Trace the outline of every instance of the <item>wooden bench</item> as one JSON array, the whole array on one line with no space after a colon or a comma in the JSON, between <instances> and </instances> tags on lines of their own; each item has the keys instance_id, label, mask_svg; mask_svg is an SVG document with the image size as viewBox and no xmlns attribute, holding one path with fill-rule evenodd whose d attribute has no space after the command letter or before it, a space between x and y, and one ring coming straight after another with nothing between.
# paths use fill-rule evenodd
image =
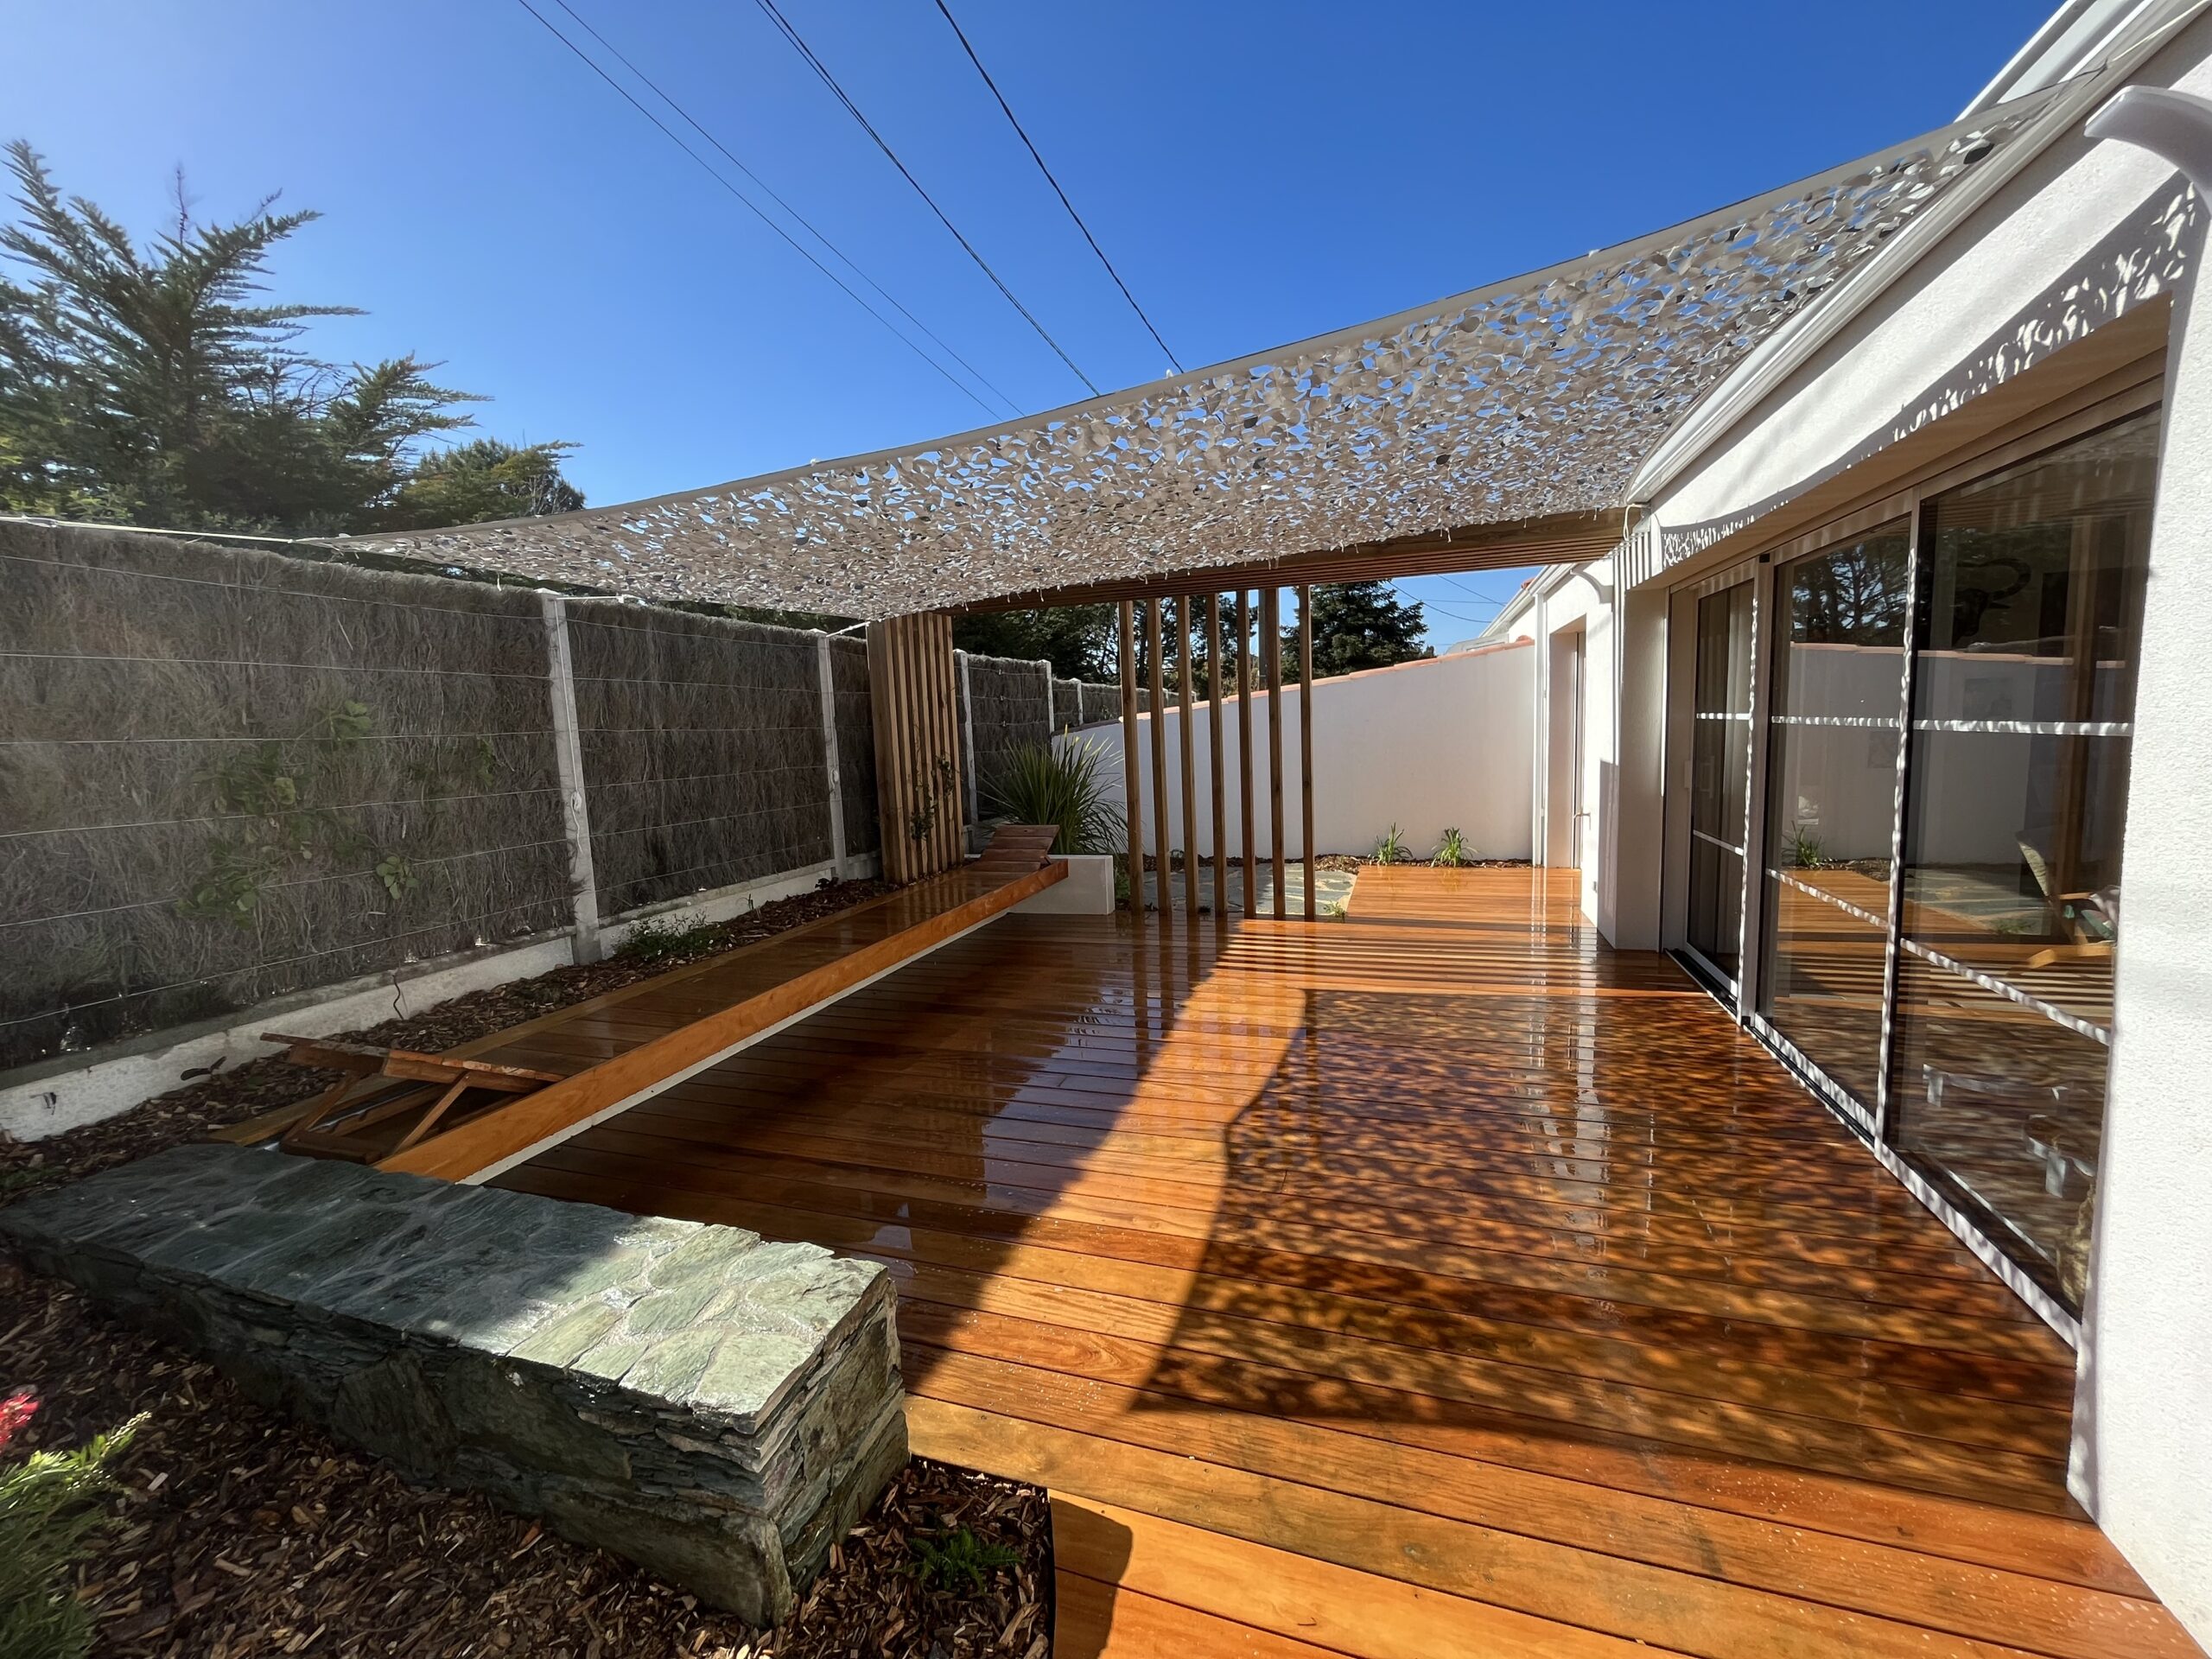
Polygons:
<instances>
[{"instance_id":1,"label":"wooden bench","mask_svg":"<svg viewBox=\"0 0 2212 1659\"><path fill-rule=\"evenodd\" d=\"M1052 827L1004 826L980 859L789 932L658 976L436 1056L286 1039L302 1065L336 1065L350 1076L318 1100L241 1124L221 1138L263 1140L279 1133L289 1149L376 1163L378 1167L464 1181L484 1181L542 1149L671 1086L985 925L1066 877L1067 864L1048 858Z\"/></svg>"}]
</instances>

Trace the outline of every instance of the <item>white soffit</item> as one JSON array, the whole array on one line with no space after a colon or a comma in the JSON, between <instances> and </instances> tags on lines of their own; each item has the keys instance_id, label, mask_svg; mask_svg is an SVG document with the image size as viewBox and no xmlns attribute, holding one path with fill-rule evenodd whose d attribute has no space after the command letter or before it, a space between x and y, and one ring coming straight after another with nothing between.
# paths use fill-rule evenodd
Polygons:
<instances>
[{"instance_id":1,"label":"white soffit","mask_svg":"<svg viewBox=\"0 0 2212 1659\"><path fill-rule=\"evenodd\" d=\"M563 515L352 541L351 545L645 597L785 608L870 620L1046 590L1210 569L1621 505L1631 476L1660 439L1758 344L1861 264L1993 150L2016 141L2044 99L2031 96L1756 200L1578 259L1374 322L999 427L645 501Z\"/></svg>"}]
</instances>

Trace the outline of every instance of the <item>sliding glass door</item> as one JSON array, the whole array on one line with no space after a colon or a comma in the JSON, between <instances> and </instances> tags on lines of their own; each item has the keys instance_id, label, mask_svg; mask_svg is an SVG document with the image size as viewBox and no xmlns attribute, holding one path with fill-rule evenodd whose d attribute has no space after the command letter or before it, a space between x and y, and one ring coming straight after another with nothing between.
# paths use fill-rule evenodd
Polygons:
<instances>
[{"instance_id":1,"label":"sliding glass door","mask_svg":"<svg viewBox=\"0 0 2212 1659\"><path fill-rule=\"evenodd\" d=\"M1768 798L1763 861L1764 937L1758 1007L1775 1032L1844 1090L1872 1119L1878 1089L1906 627L1910 537L1903 520L1859 540L1784 564L1777 571L1771 690L1766 723Z\"/></svg>"},{"instance_id":2,"label":"sliding glass door","mask_svg":"<svg viewBox=\"0 0 2212 1659\"><path fill-rule=\"evenodd\" d=\"M1698 601L1694 690L1687 944L1732 993L1739 979L1749 794L1753 637L1754 584L1747 579Z\"/></svg>"},{"instance_id":3,"label":"sliding glass door","mask_svg":"<svg viewBox=\"0 0 2212 1659\"><path fill-rule=\"evenodd\" d=\"M2112 425L2005 471L1918 500L1909 517L1777 566L1762 728L1765 773L1758 864L1755 1025L1796 1064L1866 1122L1952 1211L2018 1267L2015 1282L2070 1316L2082 1302L2097 1178L2121 906L2121 842L2158 435L2155 410ZM1750 673L1734 681L1734 588L1700 601L1693 830L1706 861L1692 858L1690 943L1717 966L1730 963L1727 839L1745 833L1732 782L1749 774L1727 734L1748 731Z\"/></svg>"},{"instance_id":4,"label":"sliding glass door","mask_svg":"<svg viewBox=\"0 0 2212 1659\"><path fill-rule=\"evenodd\" d=\"M2100 1153L2120 911L2122 830L2159 429L2147 415L1931 502L1921 582L1888 1133L1902 1156L1978 1217L2024 1270L2072 1313L2083 1294Z\"/></svg>"}]
</instances>

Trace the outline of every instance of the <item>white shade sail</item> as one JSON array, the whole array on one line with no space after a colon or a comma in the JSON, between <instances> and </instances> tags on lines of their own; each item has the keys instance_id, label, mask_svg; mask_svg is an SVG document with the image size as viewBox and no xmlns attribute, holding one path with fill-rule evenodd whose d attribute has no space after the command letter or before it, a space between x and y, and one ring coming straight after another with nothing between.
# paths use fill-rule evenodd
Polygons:
<instances>
[{"instance_id":1,"label":"white shade sail","mask_svg":"<svg viewBox=\"0 0 2212 1659\"><path fill-rule=\"evenodd\" d=\"M1287 557L1615 508L1643 457L1750 350L1853 270L1995 149L2017 140L2042 100L2032 98L1665 232L1394 316L1015 423L629 505L361 541L382 550L652 598L699 600L872 619L1090 585L1265 565Z\"/></svg>"}]
</instances>

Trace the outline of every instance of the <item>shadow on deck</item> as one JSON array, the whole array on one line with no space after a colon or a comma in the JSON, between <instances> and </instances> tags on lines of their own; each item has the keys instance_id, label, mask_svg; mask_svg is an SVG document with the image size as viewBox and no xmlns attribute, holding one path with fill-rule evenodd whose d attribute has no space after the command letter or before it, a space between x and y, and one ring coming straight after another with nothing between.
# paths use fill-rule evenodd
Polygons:
<instances>
[{"instance_id":1,"label":"shadow on deck","mask_svg":"<svg viewBox=\"0 0 2212 1659\"><path fill-rule=\"evenodd\" d=\"M897 1276L915 1448L1055 1490L1062 1659L1092 1653L1436 1655L1599 1652L2162 1655L2197 1651L2063 1492L2072 1356L1758 1048L1662 958L1605 950L1542 871L1368 871L1347 922L1133 925L1127 918L1012 917L509 1173L502 1185L629 1209L731 1223L874 1257Z\"/></svg>"}]
</instances>

